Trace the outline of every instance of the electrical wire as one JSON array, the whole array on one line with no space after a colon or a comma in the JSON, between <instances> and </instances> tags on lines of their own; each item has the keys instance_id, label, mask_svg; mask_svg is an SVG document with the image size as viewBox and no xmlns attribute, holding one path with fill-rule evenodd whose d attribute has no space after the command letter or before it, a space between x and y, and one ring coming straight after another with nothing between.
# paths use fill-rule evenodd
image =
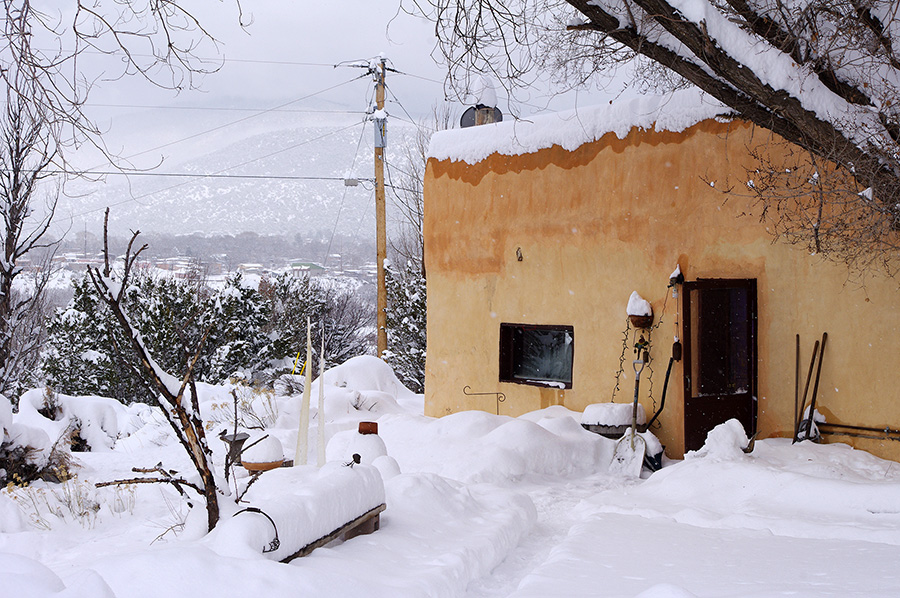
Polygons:
<instances>
[{"instance_id":1,"label":"electrical wire","mask_svg":"<svg viewBox=\"0 0 900 598\"><path fill-rule=\"evenodd\" d=\"M125 157L125 161L136 157L181 143L239 124L243 123L258 117L281 109L301 101L346 85L368 75L362 75L357 77L293 100L280 104L276 106L245 117L181 138Z\"/></svg>"},{"instance_id":2,"label":"electrical wire","mask_svg":"<svg viewBox=\"0 0 900 598\"><path fill-rule=\"evenodd\" d=\"M325 255L322 261L323 268L327 265L327 260L330 255L333 242L343 208L345 198L347 193L348 187L345 187L341 197L338 210L332 232ZM365 127L361 127L360 136L358 140L357 147L349 170L352 172L361 147L363 136L365 132Z\"/></svg>"},{"instance_id":3,"label":"electrical wire","mask_svg":"<svg viewBox=\"0 0 900 598\"><path fill-rule=\"evenodd\" d=\"M208 178L225 173L226 171L241 167L259 160L265 159L270 157L334 135L343 131L359 125L361 123L354 123L354 124L322 135L288 147L244 162L239 164L227 167L215 172L201 175L195 175L194 179L207 177ZM109 204L109 206L87 210L79 213L73 214L73 217L85 216L89 214L104 210L108 207L113 207L136 201L175 189L187 185L193 181L189 180L183 182L137 196Z\"/></svg>"},{"instance_id":4,"label":"electrical wire","mask_svg":"<svg viewBox=\"0 0 900 598\"><path fill-rule=\"evenodd\" d=\"M334 68L339 65L331 63L320 63L308 62L286 61L263 60L257 59L238 59L221 56L216 58L208 57L195 57L197 61L206 63L219 62L223 64L232 63L261 64L292 66L300 66L323 67ZM109 56L109 53L98 50L92 50L84 49L77 52L80 54L89 54ZM141 58L157 58L159 57L151 54L129 53L131 56ZM60 49L45 49L40 50L43 52L52 53L58 53ZM68 51L64 53L73 53Z\"/></svg>"},{"instance_id":5,"label":"electrical wire","mask_svg":"<svg viewBox=\"0 0 900 598\"><path fill-rule=\"evenodd\" d=\"M78 174L90 176L135 176L169 178L220 179L248 179L271 180L311 180L344 181L345 177L306 176L298 175L251 175L208 173L175 173L140 171L134 172L111 171L83 171ZM62 170L43 170L42 174L55 175L61 175L68 173ZM7 169L0 169L0 172L8 174L13 171Z\"/></svg>"},{"instance_id":6,"label":"electrical wire","mask_svg":"<svg viewBox=\"0 0 900 598\"><path fill-rule=\"evenodd\" d=\"M385 83L385 88L393 99L400 107L406 115L410 122L415 125L418 129L422 129L418 124L414 122L413 118L399 99L393 92L391 88Z\"/></svg>"},{"instance_id":7,"label":"electrical wire","mask_svg":"<svg viewBox=\"0 0 900 598\"><path fill-rule=\"evenodd\" d=\"M364 111L340 110L285 109L257 108L224 107L208 106L180 106L124 104L94 103L84 104L86 107L139 109L160 110L210 111L211 112L245 112L264 113L268 112L287 113L320 114L364 114Z\"/></svg>"},{"instance_id":8,"label":"electrical wire","mask_svg":"<svg viewBox=\"0 0 900 598\"><path fill-rule=\"evenodd\" d=\"M392 163L385 160L385 165L396 170L405 175L414 178L418 178L416 174L412 173L401 168L397 167Z\"/></svg>"}]
</instances>

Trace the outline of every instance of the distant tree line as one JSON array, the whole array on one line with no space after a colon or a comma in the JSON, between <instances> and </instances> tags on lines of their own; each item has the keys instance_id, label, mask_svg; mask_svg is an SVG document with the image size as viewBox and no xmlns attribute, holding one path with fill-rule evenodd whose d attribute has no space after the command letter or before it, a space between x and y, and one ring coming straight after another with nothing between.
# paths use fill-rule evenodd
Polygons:
<instances>
[{"instance_id":1,"label":"distant tree line","mask_svg":"<svg viewBox=\"0 0 900 598\"><path fill-rule=\"evenodd\" d=\"M287 259L301 259L318 263L325 262L327 254L340 254L340 258L327 257L327 267L359 267L374 260L374 239L361 236L347 236L327 230L298 232L293 235L260 234L253 232L243 232L232 235L207 235L197 234L181 235L150 233L142 233L142 237L148 244L148 249L142 256L149 258L188 257L207 262L222 259L227 269L234 269L240 263L260 263L264 265L280 265ZM96 234L86 231L73 231L61 242L58 253L72 252L99 255L103 249L102 239ZM125 249L127 238L110 235L109 240L110 250L115 254L121 254Z\"/></svg>"}]
</instances>

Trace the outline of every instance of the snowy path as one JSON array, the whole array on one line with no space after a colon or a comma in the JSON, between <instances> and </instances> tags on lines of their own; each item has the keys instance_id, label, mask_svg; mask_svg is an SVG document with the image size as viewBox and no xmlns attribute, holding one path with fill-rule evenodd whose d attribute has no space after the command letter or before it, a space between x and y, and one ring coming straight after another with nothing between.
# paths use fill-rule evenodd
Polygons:
<instances>
[{"instance_id":1,"label":"snowy path","mask_svg":"<svg viewBox=\"0 0 900 598\"><path fill-rule=\"evenodd\" d=\"M465 598L513 597L517 598L602 596L681 598L696 596L900 596L900 572L895 568L900 556L900 546L852 540L798 538L772 535L768 530L708 528L678 523L668 518L593 512L578 507L582 500L622 486L621 482L601 474L577 480L545 481L521 488L533 498L539 517L531 533L490 575L470 584Z\"/></svg>"},{"instance_id":2,"label":"snowy path","mask_svg":"<svg viewBox=\"0 0 900 598\"><path fill-rule=\"evenodd\" d=\"M532 498L538 513L538 519L532 531L520 544L512 554L487 577L469 584L466 598L490 598L510 595L524 578L545 562L553 549L564 541L572 529L581 520L572 512L581 501L607 489L622 486L622 482L602 473L580 479L568 479L560 480L542 479L516 489L526 492Z\"/></svg>"}]
</instances>

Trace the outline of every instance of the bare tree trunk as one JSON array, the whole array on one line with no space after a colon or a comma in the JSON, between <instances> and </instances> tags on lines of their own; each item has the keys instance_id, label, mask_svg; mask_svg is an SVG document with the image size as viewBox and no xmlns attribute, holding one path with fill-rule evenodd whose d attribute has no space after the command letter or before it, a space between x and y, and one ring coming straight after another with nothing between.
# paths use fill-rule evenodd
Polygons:
<instances>
[{"instance_id":1,"label":"bare tree trunk","mask_svg":"<svg viewBox=\"0 0 900 598\"><path fill-rule=\"evenodd\" d=\"M157 402L189 457L201 481L202 493L206 503L209 531L214 528L219 518L218 490L212 470L211 458L212 454L207 442L194 377L194 371L209 334L208 328L193 347L183 347L189 356L178 379L163 371L152 357L131 323L123 305L125 291L136 260L147 247L147 244L134 251L134 243L140 231L134 233L128 244L124 260L124 269L120 280L115 280L107 252L103 273L96 267L88 268L89 275L101 298L111 310L117 322L129 340L132 350L141 364L136 369L147 385L157 391ZM107 235L108 209L104 225L104 239ZM190 401L186 401L186 393L190 390Z\"/></svg>"},{"instance_id":2,"label":"bare tree trunk","mask_svg":"<svg viewBox=\"0 0 900 598\"><path fill-rule=\"evenodd\" d=\"M15 293L12 285L23 270L19 260L35 254L35 250L55 246L47 233L56 208L56 193L52 194L46 206L37 206L38 184L50 176L47 172L57 154L52 125L43 107L29 99L30 82L16 80L19 89L6 88L6 104L0 119L0 239L3 248L0 263L0 394L16 388L23 364L33 364L38 356L40 333L27 340L22 335L25 327L32 327L37 321L39 331L43 298L50 261L33 270L35 282L31 293ZM35 219L35 213L43 209L43 214Z\"/></svg>"}]
</instances>

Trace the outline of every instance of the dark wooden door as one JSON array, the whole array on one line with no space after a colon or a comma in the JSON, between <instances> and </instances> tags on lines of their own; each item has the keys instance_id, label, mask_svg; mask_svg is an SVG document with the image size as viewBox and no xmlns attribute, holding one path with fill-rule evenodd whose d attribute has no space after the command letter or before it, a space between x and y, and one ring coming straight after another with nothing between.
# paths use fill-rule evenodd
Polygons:
<instances>
[{"instance_id":1,"label":"dark wooden door","mask_svg":"<svg viewBox=\"0 0 900 598\"><path fill-rule=\"evenodd\" d=\"M757 299L755 279L702 279L684 283L683 311L684 373L684 425L685 451L700 449L705 442L707 433L717 425L734 418L741 422L748 436L755 434L757 411Z\"/></svg>"}]
</instances>

